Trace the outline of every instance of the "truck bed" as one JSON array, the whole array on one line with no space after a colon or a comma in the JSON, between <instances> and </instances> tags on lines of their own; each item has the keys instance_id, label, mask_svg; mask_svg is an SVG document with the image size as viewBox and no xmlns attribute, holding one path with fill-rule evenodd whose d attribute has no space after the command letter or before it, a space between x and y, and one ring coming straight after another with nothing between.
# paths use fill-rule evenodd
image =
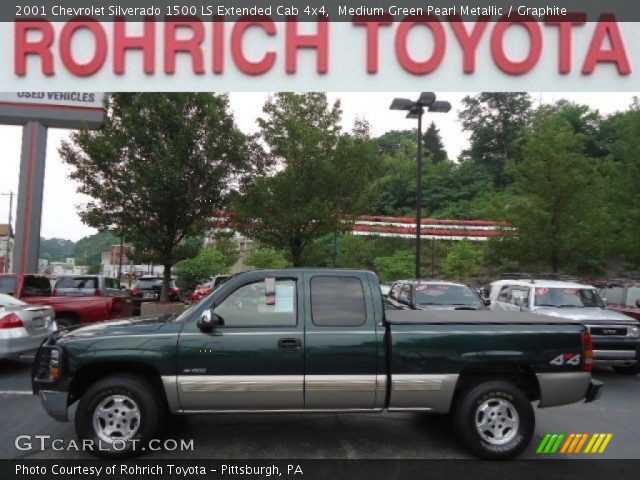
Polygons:
<instances>
[{"instance_id":1,"label":"truck bed","mask_svg":"<svg viewBox=\"0 0 640 480\"><path fill-rule=\"evenodd\" d=\"M386 310L385 314L387 323L393 325L438 324L552 324L579 324L582 322L557 317L535 314L527 312L515 312L482 310L478 311L465 310Z\"/></svg>"}]
</instances>

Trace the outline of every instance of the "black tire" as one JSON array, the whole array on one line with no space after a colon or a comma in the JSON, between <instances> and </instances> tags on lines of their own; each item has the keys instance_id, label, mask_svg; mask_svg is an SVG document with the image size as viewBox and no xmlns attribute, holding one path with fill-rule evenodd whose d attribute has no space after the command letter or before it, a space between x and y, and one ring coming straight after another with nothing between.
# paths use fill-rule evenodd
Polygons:
<instances>
[{"instance_id":1,"label":"black tire","mask_svg":"<svg viewBox=\"0 0 640 480\"><path fill-rule=\"evenodd\" d=\"M477 456L484 459L507 459L516 457L530 444L535 428L535 415L530 401L522 391L512 384L505 381L487 381L469 387L461 391L457 396L452 416L455 433L466 447ZM517 415L517 428L504 427L508 424L495 423L492 428L487 425L484 438L479 429L475 422L483 420L484 413L478 411L484 405L489 411L501 407L506 407L506 413L496 413L486 418L493 422L499 422L501 418L514 419L512 409ZM507 438L491 440L487 435L492 435L495 430L489 429L497 427ZM503 444L497 443L504 440Z\"/></svg>"},{"instance_id":2,"label":"black tire","mask_svg":"<svg viewBox=\"0 0 640 480\"><path fill-rule=\"evenodd\" d=\"M621 366L614 366L612 367L615 372L619 374L628 375L636 375L640 373L640 360L636 363L631 365Z\"/></svg>"},{"instance_id":3,"label":"black tire","mask_svg":"<svg viewBox=\"0 0 640 480\"><path fill-rule=\"evenodd\" d=\"M147 448L149 441L157 437L161 431L164 423L165 409L161 394L153 384L144 378L136 375L122 374L116 374L104 378L89 387L80 400L75 415L75 427L77 436L82 440L90 440L92 447L89 452L100 458L129 458L139 455ZM113 396L123 397L132 400L139 413L135 435L125 441L117 440L111 443L100 436L94 425L94 412L99 405Z\"/></svg>"}]
</instances>

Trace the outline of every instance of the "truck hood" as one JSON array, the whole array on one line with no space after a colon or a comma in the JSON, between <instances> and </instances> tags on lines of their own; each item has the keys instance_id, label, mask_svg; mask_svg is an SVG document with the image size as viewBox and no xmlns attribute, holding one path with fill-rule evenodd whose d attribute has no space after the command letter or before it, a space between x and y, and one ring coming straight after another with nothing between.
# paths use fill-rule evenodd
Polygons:
<instances>
[{"instance_id":1,"label":"truck hood","mask_svg":"<svg viewBox=\"0 0 640 480\"><path fill-rule=\"evenodd\" d=\"M614 311L605 309L584 307L582 308L565 308L543 307L538 307L531 311L532 313L581 321L581 322L598 323L638 324L636 320L630 317Z\"/></svg>"},{"instance_id":2,"label":"truck hood","mask_svg":"<svg viewBox=\"0 0 640 480\"><path fill-rule=\"evenodd\" d=\"M136 335L159 331L165 325L173 322L175 316L171 315L161 315L163 316L145 317L135 317L115 320L61 330L58 335L58 339L65 341L90 338L99 336Z\"/></svg>"}]
</instances>

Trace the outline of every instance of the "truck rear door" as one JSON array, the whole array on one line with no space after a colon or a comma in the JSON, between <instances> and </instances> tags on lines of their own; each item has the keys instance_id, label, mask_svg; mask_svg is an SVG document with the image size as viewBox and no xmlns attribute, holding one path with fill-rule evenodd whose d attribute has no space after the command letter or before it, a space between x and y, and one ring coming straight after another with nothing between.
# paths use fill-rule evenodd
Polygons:
<instances>
[{"instance_id":1,"label":"truck rear door","mask_svg":"<svg viewBox=\"0 0 640 480\"><path fill-rule=\"evenodd\" d=\"M373 292L368 276L362 272L335 271L314 273L305 271L305 302L308 306L305 310L305 408L313 410L348 410L373 409L383 405L386 385L383 362L380 357L384 332L381 325L382 307L375 304L374 299L380 299L380 292Z\"/></svg>"},{"instance_id":2,"label":"truck rear door","mask_svg":"<svg viewBox=\"0 0 640 480\"><path fill-rule=\"evenodd\" d=\"M251 411L300 410L304 408L303 385L304 358L303 353L304 345L303 320L297 316L302 302L299 275L287 274L268 278L257 273L247 277L240 283L230 283L217 300L212 311L224 321L211 332L201 332L193 321L188 323L180 334L178 348L177 389L182 410L223 411L247 410Z\"/></svg>"}]
</instances>

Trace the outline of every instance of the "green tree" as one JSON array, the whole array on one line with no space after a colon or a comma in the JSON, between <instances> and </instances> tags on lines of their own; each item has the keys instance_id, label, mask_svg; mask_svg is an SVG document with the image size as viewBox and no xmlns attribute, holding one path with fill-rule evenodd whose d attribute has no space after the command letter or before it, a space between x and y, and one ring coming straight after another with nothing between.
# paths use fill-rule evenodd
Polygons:
<instances>
[{"instance_id":1,"label":"green tree","mask_svg":"<svg viewBox=\"0 0 640 480\"><path fill-rule=\"evenodd\" d=\"M423 143L425 151L429 156L431 163L436 164L443 162L448 158L440 133L439 129L436 127L435 122L431 122L423 136Z\"/></svg>"},{"instance_id":2,"label":"green tree","mask_svg":"<svg viewBox=\"0 0 640 480\"><path fill-rule=\"evenodd\" d=\"M212 277L219 274L226 274L229 270L228 261L225 255L214 246L209 246L202 249L196 257L183 260L179 262L175 265L174 270L177 276L177 282L180 287L188 291L192 291L197 285L206 282Z\"/></svg>"},{"instance_id":3,"label":"green tree","mask_svg":"<svg viewBox=\"0 0 640 480\"><path fill-rule=\"evenodd\" d=\"M246 264L257 269L280 269L290 266L290 262L285 257L284 253L268 246L263 248L259 248L252 251L245 261Z\"/></svg>"},{"instance_id":4,"label":"green tree","mask_svg":"<svg viewBox=\"0 0 640 480\"><path fill-rule=\"evenodd\" d=\"M522 154L523 136L531 115L531 99L527 93L513 92L484 92L472 97L468 96L463 99L463 108L458 115L464 129L470 133L470 147L462 153L462 158L467 157L477 165L489 172L495 185L502 187L510 183L506 170L507 166L520 160Z\"/></svg>"},{"instance_id":5,"label":"green tree","mask_svg":"<svg viewBox=\"0 0 640 480\"><path fill-rule=\"evenodd\" d=\"M519 260L549 267L556 273L562 268L594 268L593 262L602 259L607 220L602 204L602 188L595 173L594 162L584 155L584 135L576 134L568 119L547 109L540 109L534 117L531 130L527 137L523 160L513 168L513 195L507 205L508 218L518 229Z\"/></svg>"},{"instance_id":6,"label":"green tree","mask_svg":"<svg viewBox=\"0 0 640 480\"><path fill-rule=\"evenodd\" d=\"M377 172L375 143L367 139L342 133L339 125L341 114L339 103L329 106L325 93L278 93L267 101L263 109L265 116L259 119L261 138L268 147L271 163L280 165L281 169L270 176L258 177L244 188L243 194L236 199L234 209L239 230L262 244L288 251L293 265L298 266L302 264L304 251L314 240L340 229L344 219L363 210L365 196L370 180Z\"/></svg>"},{"instance_id":7,"label":"green tree","mask_svg":"<svg viewBox=\"0 0 640 480\"><path fill-rule=\"evenodd\" d=\"M389 256L375 258L374 263L374 268L382 282L392 282L396 280L412 278L414 274L415 262L414 252L402 250L396 252Z\"/></svg>"},{"instance_id":8,"label":"green tree","mask_svg":"<svg viewBox=\"0 0 640 480\"><path fill-rule=\"evenodd\" d=\"M116 93L104 100L108 115L101 129L94 131L83 129L71 134L71 142L64 142L59 150L63 160L72 167L71 178L79 182L79 191L93 199L79 211L84 223L104 231L109 230L123 234L142 253L165 267L161 299L167 301L172 266L177 260L177 253L189 237L202 235L209 226L209 219L223 206L232 187L252 164L254 158L244 135L237 129L228 105L228 98L207 93Z\"/></svg>"},{"instance_id":9,"label":"green tree","mask_svg":"<svg viewBox=\"0 0 640 480\"><path fill-rule=\"evenodd\" d=\"M120 244L120 239L111 232L100 232L80 239L75 245L74 252L74 256L78 264L93 265L97 264L100 265L103 252L109 250L112 245Z\"/></svg>"},{"instance_id":10,"label":"green tree","mask_svg":"<svg viewBox=\"0 0 640 480\"><path fill-rule=\"evenodd\" d=\"M608 171L604 173L609 187L607 196L611 205L609 219L610 224L607 238L615 238L616 242L612 247L613 252L624 255L630 264L635 267L640 266L640 138L640 108L636 107L626 112L615 115L612 119L618 138L614 140L610 146L611 154L606 165Z\"/></svg>"},{"instance_id":11,"label":"green tree","mask_svg":"<svg viewBox=\"0 0 640 480\"><path fill-rule=\"evenodd\" d=\"M47 239L41 238L40 241L40 254L41 258L50 258L51 261L62 261L74 256L75 243L71 240L56 238ZM42 255L47 255L47 257L42 257Z\"/></svg>"},{"instance_id":12,"label":"green tree","mask_svg":"<svg viewBox=\"0 0 640 480\"><path fill-rule=\"evenodd\" d=\"M455 278L462 282L477 274L482 261L483 255L481 249L476 245L469 241L460 241L455 243L446 257L443 263L443 269L446 275L452 278Z\"/></svg>"},{"instance_id":13,"label":"green tree","mask_svg":"<svg viewBox=\"0 0 640 480\"><path fill-rule=\"evenodd\" d=\"M392 130L387 132L386 132L376 139L379 148L382 153L393 157L399 149L404 148L404 146L407 142L416 146L417 134L416 130Z\"/></svg>"}]
</instances>

